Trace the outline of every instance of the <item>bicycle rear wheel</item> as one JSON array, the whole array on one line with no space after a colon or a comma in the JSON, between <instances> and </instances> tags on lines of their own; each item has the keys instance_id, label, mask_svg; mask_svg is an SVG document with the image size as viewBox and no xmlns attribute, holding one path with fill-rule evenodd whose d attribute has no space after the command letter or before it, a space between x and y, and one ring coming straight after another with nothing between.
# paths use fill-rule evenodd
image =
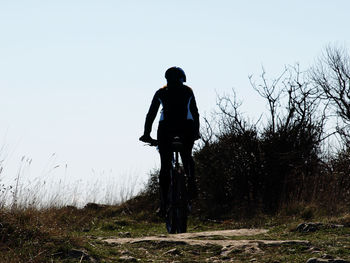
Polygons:
<instances>
[{"instance_id":1,"label":"bicycle rear wheel","mask_svg":"<svg viewBox=\"0 0 350 263\"><path fill-rule=\"evenodd\" d=\"M171 234L180 233L185 233L187 230L187 208L183 207L170 207L166 217L166 226L167 232Z\"/></svg>"},{"instance_id":2,"label":"bicycle rear wheel","mask_svg":"<svg viewBox=\"0 0 350 263\"><path fill-rule=\"evenodd\" d=\"M166 221L166 227L167 231L169 234L173 234L177 233L177 225L176 212L174 208L170 207L169 208L168 212L167 210Z\"/></svg>"},{"instance_id":3,"label":"bicycle rear wheel","mask_svg":"<svg viewBox=\"0 0 350 263\"><path fill-rule=\"evenodd\" d=\"M177 220L176 228L176 232L179 233L185 233L187 230L187 208L185 207L178 207L180 208L176 209L176 222Z\"/></svg>"},{"instance_id":4,"label":"bicycle rear wheel","mask_svg":"<svg viewBox=\"0 0 350 263\"><path fill-rule=\"evenodd\" d=\"M168 204L166 216L166 228L168 232L172 234L177 233L183 233L187 231L187 217L188 213L187 204L188 206L187 192L185 180L183 172L179 172L172 168L172 172L170 188L168 192L168 197L167 204Z\"/></svg>"}]
</instances>

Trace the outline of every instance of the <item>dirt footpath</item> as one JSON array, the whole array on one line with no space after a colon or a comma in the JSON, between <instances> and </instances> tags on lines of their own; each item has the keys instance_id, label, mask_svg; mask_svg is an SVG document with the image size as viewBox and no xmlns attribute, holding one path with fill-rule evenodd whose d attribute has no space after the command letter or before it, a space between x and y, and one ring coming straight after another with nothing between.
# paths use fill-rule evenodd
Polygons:
<instances>
[{"instance_id":1,"label":"dirt footpath","mask_svg":"<svg viewBox=\"0 0 350 263\"><path fill-rule=\"evenodd\" d=\"M232 251L238 249L243 250L249 253L259 253L262 246L279 246L287 244L293 245L294 244L309 245L309 241L295 240L258 240L260 239L252 240L234 240L233 237L247 237L261 234L265 234L269 231L265 229L238 229L234 230L213 231L205 232L185 233L179 234L154 236L135 238L116 238L102 239L102 241L112 245L122 244L151 243L174 245L181 244L193 246L195 245L200 246L217 245L222 247L222 251L221 255L229 254Z\"/></svg>"}]
</instances>

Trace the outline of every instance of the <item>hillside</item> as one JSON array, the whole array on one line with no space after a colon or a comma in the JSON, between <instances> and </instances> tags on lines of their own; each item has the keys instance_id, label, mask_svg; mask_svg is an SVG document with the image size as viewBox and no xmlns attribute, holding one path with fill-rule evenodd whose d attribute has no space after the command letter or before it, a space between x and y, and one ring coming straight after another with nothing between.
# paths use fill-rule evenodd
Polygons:
<instances>
[{"instance_id":1,"label":"hillside","mask_svg":"<svg viewBox=\"0 0 350 263\"><path fill-rule=\"evenodd\" d=\"M85 208L79 209L71 207L41 211L30 209L13 211L1 210L0 214L1 262L157 262L308 262L349 262L350 258L350 216L342 215L335 217L316 216L313 212L271 216L262 215L251 219L238 220L228 219L223 221L207 220L191 217L189 225L189 234L168 235L165 230L164 224L154 216L154 211L140 211L137 199L118 206L108 206L93 204L88 204ZM311 224L301 224L307 221L318 222ZM340 257L343 261L331 261Z\"/></svg>"}]
</instances>

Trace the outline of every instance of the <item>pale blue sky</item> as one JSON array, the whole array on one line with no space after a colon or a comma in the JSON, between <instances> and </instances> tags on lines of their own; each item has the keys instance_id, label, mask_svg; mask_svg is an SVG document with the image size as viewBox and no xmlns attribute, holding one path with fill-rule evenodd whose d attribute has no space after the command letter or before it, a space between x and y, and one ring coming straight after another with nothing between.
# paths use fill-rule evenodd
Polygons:
<instances>
[{"instance_id":1,"label":"pale blue sky","mask_svg":"<svg viewBox=\"0 0 350 263\"><path fill-rule=\"evenodd\" d=\"M33 159L30 171L30 176L43 176L47 165L61 165L54 174L59 177L65 173L63 167L68 164L68 178L92 180L98 174L103 178L103 172L115 177L139 176L141 181L146 180L148 171L158 165L158 155L155 149L145 147L137 141L143 130L144 119L154 92L164 84L164 72L168 67L176 65L182 67L187 75L188 83L194 90L201 115L212 110L215 106L216 93L229 92L233 87L244 102L243 110L255 119L265 109L263 103L249 85L248 74L260 74L262 64L270 76L277 76L287 64L300 63L303 68L310 66L326 45L333 42L349 47L349 18L350 2L346 0L246 1L223 0L139 1L134 0L74 1L12 1L0 0L0 136L4 139L0 142L7 147L1 153L7 156L4 176L14 177L22 154ZM154 136L157 124L156 120L154 127ZM54 161L50 156L56 153Z\"/></svg>"}]
</instances>

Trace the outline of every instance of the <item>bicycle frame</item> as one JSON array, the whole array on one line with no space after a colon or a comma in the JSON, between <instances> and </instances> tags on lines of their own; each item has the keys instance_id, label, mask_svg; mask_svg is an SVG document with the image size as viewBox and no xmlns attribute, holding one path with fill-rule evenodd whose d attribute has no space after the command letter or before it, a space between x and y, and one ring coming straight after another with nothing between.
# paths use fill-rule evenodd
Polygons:
<instances>
[{"instance_id":1,"label":"bicycle frame","mask_svg":"<svg viewBox=\"0 0 350 263\"><path fill-rule=\"evenodd\" d=\"M172 142L172 148L173 154L176 156L173 156L173 165L176 170L178 170L180 168L179 155L180 152L183 147L183 146L182 142L181 142L179 137L174 137L174 140L176 140Z\"/></svg>"},{"instance_id":2,"label":"bicycle frame","mask_svg":"<svg viewBox=\"0 0 350 263\"><path fill-rule=\"evenodd\" d=\"M184 171L180 168L179 155L180 151L183 149L183 145L179 137L175 137L173 143L172 141L173 160L170 177L169 194L167 202L168 206L166 216L166 226L168 233L181 233L186 232L187 228L187 221L188 205L187 192L185 180L184 175Z\"/></svg>"},{"instance_id":3,"label":"bicycle frame","mask_svg":"<svg viewBox=\"0 0 350 263\"><path fill-rule=\"evenodd\" d=\"M172 153L173 153L172 162L170 173L170 182L167 201L166 216L166 228L168 232L172 234L177 233L183 233L187 231L187 218L189 209L189 205L187 196L187 192L184 172L180 165L179 156L180 153L183 149L183 144L180 137L174 137L171 143ZM149 143L150 146L157 146L158 142L155 140L150 138L150 140L145 142Z\"/></svg>"}]
</instances>

